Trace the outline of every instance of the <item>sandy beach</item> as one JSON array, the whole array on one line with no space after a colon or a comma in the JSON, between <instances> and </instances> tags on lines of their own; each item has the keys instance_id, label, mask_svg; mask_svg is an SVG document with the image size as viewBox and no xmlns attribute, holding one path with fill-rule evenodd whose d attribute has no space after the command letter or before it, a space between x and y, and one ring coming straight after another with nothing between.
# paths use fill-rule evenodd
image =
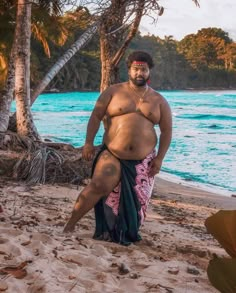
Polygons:
<instances>
[{"instance_id":1,"label":"sandy beach","mask_svg":"<svg viewBox=\"0 0 236 293\"><path fill-rule=\"evenodd\" d=\"M206 269L213 254L226 257L226 253L206 230L203 224L206 218L220 209L236 209L236 198L219 195L178 183L170 182L157 177L155 184L147 218L141 229L141 233L143 240L127 247L108 242L93 240L94 224L94 214L92 210L77 225L75 233L68 235L62 234L62 229L70 213L81 186L69 185L38 185L31 187L0 177L0 291L12 293L39 293L92 292L96 293L103 292L157 292L198 293L217 292L208 281Z\"/></svg>"}]
</instances>

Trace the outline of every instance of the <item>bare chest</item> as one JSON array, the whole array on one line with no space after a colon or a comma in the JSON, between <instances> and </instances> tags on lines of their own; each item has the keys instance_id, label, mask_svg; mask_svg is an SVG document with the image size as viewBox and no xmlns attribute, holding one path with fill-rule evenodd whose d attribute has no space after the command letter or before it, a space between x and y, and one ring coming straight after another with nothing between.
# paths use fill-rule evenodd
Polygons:
<instances>
[{"instance_id":1,"label":"bare chest","mask_svg":"<svg viewBox=\"0 0 236 293\"><path fill-rule=\"evenodd\" d=\"M160 106L157 99L153 99L153 97L151 96L138 99L137 97L131 97L127 95L123 95L118 97L116 96L113 97L107 109L107 114L111 117L123 115L130 113L135 113L135 112L143 116L149 120L154 124L158 124L160 119Z\"/></svg>"}]
</instances>

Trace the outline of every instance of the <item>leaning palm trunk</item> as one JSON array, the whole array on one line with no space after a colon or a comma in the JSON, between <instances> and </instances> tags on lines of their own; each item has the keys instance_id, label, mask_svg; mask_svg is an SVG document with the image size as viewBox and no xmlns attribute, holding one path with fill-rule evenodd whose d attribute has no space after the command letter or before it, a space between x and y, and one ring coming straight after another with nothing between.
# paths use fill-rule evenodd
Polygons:
<instances>
[{"instance_id":1,"label":"leaning palm trunk","mask_svg":"<svg viewBox=\"0 0 236 293\"><path fill-rule=\"evenodd\" d=\"M16 55L15 64L16 68L15 73L15 84L16 106L16 118L17 132L19 135L26 136L30 137L34 139L40 139L35 126L34 125L33 119L30 107L30 48L31 26L31 3L26 0L18 0L16 23Z\"/></svg>"},{"instance_id":2,"label":"leaning palm trunk","mask_svg":"<svg viewBox=\"0 0 236 293\"><path fill-rule=\"evenodd\" d=\"M6 80L4 89L0 95L0 133L4 133L7 131L9 122L10 110L11 103L13 99L13 95L15 87L15 43L16 45L15 38L14 40L11 51L9 64L8 67L7 79Z\"/></svg>"},{"instance_id":3,"label":"leaning palm trunk","mask_svg":"<svg viewBox=\"0 0 236 293\"><path fill-rule=\"evenodd\" d=\"M97 31L98 29L98 23L94 23L91 27L84 32L79 38L64 54L49 71L34 91L31 97L31 106L37 98L40 93L44 90L51 81L58 73L69 60L86 44L90 41Z\"/></svg>"}]
</instances>

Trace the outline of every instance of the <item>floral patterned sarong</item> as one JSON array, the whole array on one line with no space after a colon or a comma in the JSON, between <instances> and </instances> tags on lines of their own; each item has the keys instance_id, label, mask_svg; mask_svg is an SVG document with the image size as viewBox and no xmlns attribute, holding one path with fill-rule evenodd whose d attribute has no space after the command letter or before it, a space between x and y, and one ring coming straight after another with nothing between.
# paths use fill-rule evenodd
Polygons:
<instances>
[{"instance_id":1,"label":"floral patterned sarong","mask_svg":"<svg viewBox=\"0 0 236 293\"><path fill-rule=\"evenodd\" d=\"M133 242L141 240L141 237L138 232L141 224L142 224L146 216L146 212L153 188L154 181L154 177L148 177L148 168L150 161L156 156L156 152L154 149L144 160L123 160L119 159L121 166L121 180L117 187L107 196L103 198L96 204L95 208L96 228L94 238L97 239L116 242L127 246ZM93 171L99 156L107 147L104 144L94 160L92 172Z\"/></svg>"}]
</instances>

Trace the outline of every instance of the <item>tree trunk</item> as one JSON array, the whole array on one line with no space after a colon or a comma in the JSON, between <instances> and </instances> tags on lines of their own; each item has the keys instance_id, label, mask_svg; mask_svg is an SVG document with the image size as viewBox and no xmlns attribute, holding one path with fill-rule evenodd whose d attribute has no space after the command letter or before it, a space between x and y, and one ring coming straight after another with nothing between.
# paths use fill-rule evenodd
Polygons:
<instances>
[{"instance_id":1,"label":"tree trunk","mask_svg":"<svg viewBox=\"0 0 236 293\"><path fill-rule=\"evenodd\" d=\"M105 90L108 86L114 83L115 83L115 76L113 68L112 59L113 55L112 57L110 46L110 45L104 32L101 31L100 42L100 46L101 54L100 52L101 66L101 79L100 90L101 92Z\"/></svg>"},{"instance_id":2,"label":"tree trunk","mask_svg":"<svg viewBox=\"0 0 236 293\"><path fill-rule=\"evenodd\" d=\"M30 48L31 26L31 3L27 0L18 0L17 6L16 29L16 36L17 40L16 47L16 57L15 84L16 106L16 115L17 133L23 136L27 136L37 140L40 138L33 121L33 118L30 107Z\"/></svg>"},{"instance_id":3,"label":"tree trunk","mask_svg":"<svg viewBox=\"0 0 236 293\"><path fill-rule=\"evenodd\" d=\"M125 16L124 11L124 7L122 4L119 6L117 1L116 9L117 11L115 12L116 18L113 17L113 13L107 21L102 24L100 31L100 42L101 56L100 54L101 62L101 79L100 90L103 91L109 86L114 83L119 82L119 64L127 49L130 43L135 36L138 30L140 22L142 17L145 4L145 0L139 0L138 5L135 12L135 17L132 24L129 28L128 33L125 39L126 40L122 40L121 35L118 33L113 34L109 34L108 31L110 31L110 27L113 27L117 29L122 26L123 20Z\"/></svg>"},{"instance_id":4,"label":"tree trunk","mask_svg":"<svg viewBox=\"0 0 236 293\"><path fill-rule=\"evenodd\" d=\"M9 122L10 110L11 103L13 99L13 95L15 86L15 48L16 42L14 37L14 39L10 56L10 61L9 61L7 77L4 89L0 95L0 132L4 133L7 131Z\"/></svg>"},{"instance_id":5,"label":"tree trunk","mask_svg":"<svg viewBox=\"0 0 236 293\"><path fill-rule=\"evenodd\" d=\"M53 66L45 76L38 86L37 86L32 95L31 100L31 106L37 98L40 93L44 90L51 81L58 73L69 60L86 44L90 41L97 31L98 27L98 23L95 23L95 24L85 31L79 38L64 54Z\"/></svg>"}]
</instances>

